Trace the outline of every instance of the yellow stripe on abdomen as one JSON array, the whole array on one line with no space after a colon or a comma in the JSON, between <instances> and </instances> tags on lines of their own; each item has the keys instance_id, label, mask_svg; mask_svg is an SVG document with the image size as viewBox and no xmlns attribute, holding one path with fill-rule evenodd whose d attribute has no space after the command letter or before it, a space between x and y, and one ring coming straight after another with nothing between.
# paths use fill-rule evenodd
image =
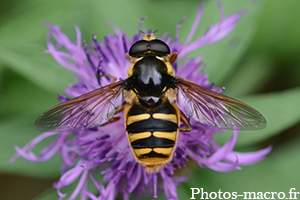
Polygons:
<instances>
[{"instance_id":1,"label":"yellow stripe on abdomen","mask_svg":"<svg viewBox=\"0 0 300 200\"><path fill-rule=\"evenodd\" d=\"M142 133L137 133L131 134L133 133L128 133L128 135L130 142L137 141L135 140L143 139L147 138L151 136L151 132L140 132Z\"/></svg>"},{"instance_id":2,"label":"yellow stripe on abdomen","mask_svg":"<svg viewBox=\"0 0 300 200\"><path fill-rule=\"evenodd\" d=\"M145 114L133 115L128 117L127 120L127 125L129 125L136 122L149 119L151 116L150 114L146 113Z\"/></svg>"},{"instance_id":3,"label":"yellow stripe on abdomen","mask_svg":"<svg viewBox=\"0 0 300 200\"><path fill-rule=\"evenodd\" d=\"M172 147L168 148L153 148L153 151L159 154L168 155L170 155L172 152L174 148Z\"/></svg>"},{"instance_id":4,"label":"yellow stripe on abdomen","mask_svg":"<svg viewBox=\"0 0 300 200\"><path fill-rule=\"evenodd\" d=\"M152 150L152 148L143 148L139 149L133 149L133 150L135 153L137 157L142 156L142 155L150 153Z\"/></svg>"},{"instance_id":5,"label":"yellow stripe on abdomen","mask_svg":"<svg viewBox=\"0 0 300 200\"><path fill-rule=\"evenodd\" d=\"M168 114L158 113L154 113L153 116L153 118L158 119L160 119L172 122L177 124L178 123L178 119L176 115L174 114Z\"/></svg>"},{"instance_id":6,"label":"yellow stripe on abdomen","mask_svg":"<svg viewBox=\"0 0 300 200\"><path fill-rule=\"evenodd\" d=\"M157 137L158 138L162 138L169 139L175 141L177 137L177 131L169 132L165 132L155 131L154 133L153 131L153 136Z\"/></svg>"}]
</instances>

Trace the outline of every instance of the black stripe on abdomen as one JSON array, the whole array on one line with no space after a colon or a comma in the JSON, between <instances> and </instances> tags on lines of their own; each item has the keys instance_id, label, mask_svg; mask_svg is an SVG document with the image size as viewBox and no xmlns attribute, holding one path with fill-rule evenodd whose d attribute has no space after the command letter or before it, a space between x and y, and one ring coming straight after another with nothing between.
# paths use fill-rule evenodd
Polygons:
<instances>
[{"instance_id":1,"label":"black stripe on abdomen","mask_svg":"<svg viewBox=\"0 0 300 200\"><path fill-rule=\"evenodd\" d=\"M131 144L132 148L136 149L145 148L166 148L173 147L175 143L175 141L163 138L154 137L152 134L150 137L141 139L131 142Z\"/></svg>"},{"instance_id":2,"label":"black stripe on abdomen","mask_svg":"<svg viewBox=\"0 0 300 200\"><path fill-rule=\"evenodd\" d=\"M178 127L179 126L175 123L169 121L158 119L154 119L151 115L151 118L133 123L127 126L127 129L128 133L137 133L147 131L153 132L154 131L159 131L168 132L177 131Z\"/></svg>"},{"instance_id":3,"label":"black stripe on abdomen","mask_svg":"<svg viewBox=\"0 0 300 200\"><path fill-rule=\"evenodd\" d=\"M138 156L138 158L142 159L143 158L167 158L171 155L168 155L157 153L153 151L149 152L151 153L140 155L142 156Z\"/></svg>"}]
</instances>

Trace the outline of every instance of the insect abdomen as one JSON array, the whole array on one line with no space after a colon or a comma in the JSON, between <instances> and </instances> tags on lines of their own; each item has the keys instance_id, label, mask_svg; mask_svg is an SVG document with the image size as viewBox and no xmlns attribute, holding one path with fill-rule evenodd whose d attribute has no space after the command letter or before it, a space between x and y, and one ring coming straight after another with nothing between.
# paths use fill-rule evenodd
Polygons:
<instances>
[{"instance_id":1,"label":"insect abdomen","mask_svg":"<svg viewBox=\"0 0 300 200\"><path fill-rule=\"evenodd\" d=\"M177 134L179 121L177 111L171 104L167 103L160 106L154 110L146 111L146 109L135 104L128 111L126 124L127 126L127 131L130 143L136 158L138 162L147 167L147 172L157 172L159 168L170 161L172 157L177 140Z\"/></svg>"}]
</instances>

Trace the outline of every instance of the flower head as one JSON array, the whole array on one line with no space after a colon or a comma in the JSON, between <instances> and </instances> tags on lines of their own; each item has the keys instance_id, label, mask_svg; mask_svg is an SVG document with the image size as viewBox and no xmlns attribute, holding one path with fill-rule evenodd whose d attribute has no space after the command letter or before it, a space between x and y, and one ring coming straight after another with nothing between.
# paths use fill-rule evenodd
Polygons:
<instances>
[{"instance_id":1,"label":"flower head","mask_svg":"<svg viewBox=\"0 0 300 200\"><path fill-rule=\"evenodd\" d=\"M59 153L63 161L61 169L62 176L54 185L62 199L67 195L69 199L73 199L79 195L84 198L112 200L121 195L125 199L129 199L132 192L137 196L151 194L155 199L159 190L163 190L167 199L178 199L175 186L182 182L186 181L187 177L174 175L175 171L185 166L189 159L196 161L200 167L222 172L228 172L238 168L242 165L248 165L260 161L271 149L270 147L256 152L248 153L241 153L233 151L239 132L235 130L232 137L222 146L218 145L213 139L213 135L221 131L216 128L204 126L195 121L191 120L192 132L179 132L178 141L171 163L169 163L157 173L147 173L144 167L137 163L132 153L124 127L124 117L121 113L117 115L122 119L100 127L70 132L46 132L37 137L22 148L16 147L17 154L10 160L13 161L21 156L33 162L40 162L48 160L55 154ZM126 33L114 26L115 34L106 36L103 42L99 42L94 34L92 43L82 45L81 34L79 28L75 27L77 34L77 39L74 43L58 27L49 23L45 23L50 29L47 40L48 52L64 67L74 72L78 83L69 85L65 91L68 96L76 97L111 83L112 79L102 74L112 75L118 79L125 79L130 64L125 55L133 43L141 39L140 31L130 39ZM174 40L165 33L160 39L169 45L171 52L178 52L178 60L173 65L177 75L197 84L219 93L224 90L220 88L215 88L212 83L208 83L208 75L203 73L203 68L199 69L202 65L202 57L190 58L189 53L206 45L216 42L224 37L234 29L238 21L245 12L244 10L226 17L220 4L221 18L218 23L209 27L204 35L191 42L202 15L203 2L199 8L194 24L186 41L182 45L178 41L181 22L177 28L177 33ZM36 144L53 135L55 139L36 156L32 151ZM64 194L60 190L78 180L78 183L72 194ZM92 182L97 190L97 194L91 193L88 187L88 180ZM63 102L69 99L67 97L59 94L58 99ZM103 176L99 181L96 177L99 173ZM57 42L52 43L53 39Z\"/></svg>"}]
</instances>

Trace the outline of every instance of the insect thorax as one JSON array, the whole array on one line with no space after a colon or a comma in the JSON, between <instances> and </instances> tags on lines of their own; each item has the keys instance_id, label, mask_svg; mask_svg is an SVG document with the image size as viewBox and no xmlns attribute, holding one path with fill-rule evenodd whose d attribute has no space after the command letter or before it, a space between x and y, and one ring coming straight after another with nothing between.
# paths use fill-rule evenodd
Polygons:
<instances>
[{"instance_id":1,"label":"insect thorax","mask_svg":"<svg viewBox=\"0 0 300 200\"><path fill-rule=\"evenodd\" d=\"M152 98L153 102L149 104L150 107L155 105L159 105L160 101L166 90L170 87L170 83L172 78L167 72L167 68L166 64L162 61L156 58L156 56L152 54L149 54L144 56L141 60L137 62L133 68L132 75L130 78L132 84L132 88L135 92L139 98L142 104L145 103L147 104L144 106L147 106L149 98Z\"/></svg>"}]
</instances>

